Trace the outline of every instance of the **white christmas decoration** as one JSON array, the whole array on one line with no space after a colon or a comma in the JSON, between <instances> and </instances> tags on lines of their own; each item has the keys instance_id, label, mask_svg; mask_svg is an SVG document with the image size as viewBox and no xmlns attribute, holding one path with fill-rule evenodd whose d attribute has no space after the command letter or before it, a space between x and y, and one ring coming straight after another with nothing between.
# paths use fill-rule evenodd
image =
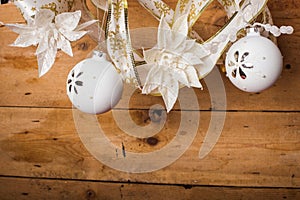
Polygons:
<instances>
[{"instance_id":1,"label":"white christmas decoration","mask_svg":"<svg viewBox=\"0 0 300 200\"><path fill-rule=\"evenodd\" d=\"M144 52L144 58L150 69L147 76L142 92L143 94L156 93L160 93L162 96L167 108L167 113L171 110L176 101L178 96L179 88L182 86L201 88L203 88L199 81L197 69L203 64L201 59L210 53L194 40L187 40L188 26L187 15L183 15L175 21L171 28L163 16L160 21L158 32L157 45L151 49Z\"/></svg>"},{"instance_id":2,"label":"white christmas decoration","mask_svg":"<svg viewBox=\"0 0 300 200\"><path fill-rule=\"evenodd\" d=\"M184 1L179 0L174 10L161 0L137 0L140 4L150 12L155 18L160 20L156 45L150 49L144 51L144 56L139 56L141 62L136 62L136 55L131 44L128 15L128 5L127 0L91 0L98 9L105 10L107 17L106 23L102 22L103 27L98 24L98 35L105 26L107 51L114 66L120 75L112 73L105 76L109 76L121 78L124 82L133 84L145 94L160 94L164 101L168 112L172 109L178 97L179 89L183 87L191 87L202 88L199 79L203 78L210 73L223 53L229 43L235 41L240 30L248 26L259 27L277 37L283 34L291 34L294 29L290 26L278 27L272 24L271 16L267 7L267 0L232 0L228 1L218 0L228 16L228 22L214 35L205 41L193 30L193 26L207 7L214 1L210 0L188 0ZM92 20L77 26L81 17L81 11L62 13L66 11L70 11L73 6L86 10L85 2L77 3L73 0L43 0L39 1L27 0L14 0L15 4L20 8L27 24L7 24L7 26L20 35L12 46L26 47L32 45L38 45L36 53L38 59L39 75L43 75L49 71L55 60L57 50L61 50L73 57L70 41L76 41L88 32L81 30L97 21ZM282 66L282 57L278 48L269 40L252 31L248 36L233 44L227 55L226 64L227 74L232 83L242 90L250 92L257 92L265 89L273 84L280 74ZM89 108L86 98L81 106L79 99L85 99L79 95L79 88L85 88L82 81L76 79L84 76L87 83L93 83L90 77L86 77L81 72L75 73L76 66L70 73L68 81L68 93L74 105L85 112L94 113L106 112L101 110L107 104L93 103L93 109ZM107 62L103 57L94 57L81 62L77 65L94 66L97 61L101 65ZM264 22L251 24L261 12L264 12ZM97 75L99 68L87 67L83 70L96 70L96 77L103 78L101 73ZM90 94L92 86L88 86L86 91ZM197 38L197 42L189 38ZM112 98L109 94L106 98ZM75 81L72 86L71 81Z\"/></svg>"},{"instance_id":3,"label":"white christmas decoration","mask_svg":"<svg viewBox=\"0 0 300 200\"><path fill-rule=\"evenodd\" d=\"M47 9L56 14L58 14L71 11L72 8L74 3L74 0L13 0L12 2L20 9L21 13L26 21L28 22L32 21L33 17L39 10L43 9Z\"/></svg>"},{"instance_id":4,"label":"white christmas decoration","mask_svg":"<svg viewBox=\"0 0 300 200\"><path fill-rule=\"evenodd\" d=\"M40 77L47 73L50 69L54 63L58 49L60 49L64 52L70 56L73 56L72 50L71 46L70 41L75 41L79 39L84 36L88 31L81 31L88 26L96 22L96 20L92 20L78 26L79 21L81 16L81 11L62 13L55 16L54 12L48 9L41 9L35 16L32 20L28 20L27 25L21 24L4 24L8 27L13 31L19 34L18 38L15 41L11 46L23 47L27 47L33 45L38 47L36 51L36 55L38 60L39 74Z\"/></svg>"},{"instance_id":5,"label":"white christmas decoration","mask_svg":"<svg viewBox=\"0 0 300 200\"><path fill-rule=\"evenodd\" d=\"M250 28L250 30L246 37L242 38L232 45L227 54L225 62L226 69L227 75L231 82L238 88L244 91L249 92L259 92L273 85L280 75L282 68L283 59L280 51L276 45L270 40L260 35L256 28Z\"/></svg>"},{"instance_id":6,"label":"white christmas decoration","mask_svg":"<svg viewBox=\"0 0 300 200\"><path fill-rule=\"evenodd\" d=\"M103 113L108 111L112 108L118 103L121 98L123 90L123 82L121 76L117 72L114 66L110 62L106 60L106 55L103 53L98 51L94 51L93 56L82 61L77 64L70 72L68 76L67 83L67 93L70 100L75 107L81 111L86 113L93 114L98 114Z\"/></svg>"},{"instance_id":7,"label":"white christmas decoration","mask_svg":"<svg viewBox=\"0 0 300 200\"><path fill-rule=\"evenodd\" d=\"M192 36L197 38L197 32L192 31L192 27L199 18L207 6L214 1L208 0L197 1L191 0L183 1L179 0L174 11L161 0L138 0L154 17L160 20L157 45L150 50L144 51L144 60L147 64L136 67L132 54L132 50L128 25L127 13L128 5L126 0L108 0L107 46L108 52L114 64L121 72L122 76L126 83L134 83L141 89L143 94L160 94L163 98L168 113L172 109L177 99L179 89L184 86L201 88L200 80L210 73L225 50L229 42L237 39L236 34L247 25L260 13L264 10L267 0L249 0L245 1L237 0L230 2L230 9L224 1L219 1L223 6L230 18L229 22L219 31L209 39L201 43L186 38Z\"/></svg>"}]
</instances>

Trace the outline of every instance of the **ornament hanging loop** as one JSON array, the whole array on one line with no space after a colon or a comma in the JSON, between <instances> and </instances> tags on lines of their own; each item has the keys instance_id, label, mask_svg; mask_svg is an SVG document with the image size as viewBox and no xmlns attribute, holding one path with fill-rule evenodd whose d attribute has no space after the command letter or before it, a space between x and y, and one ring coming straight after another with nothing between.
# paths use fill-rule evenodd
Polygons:
<instances>
[{"instance_id":1,"label":"ornament hanging loop","mask_svg":"<svg viewBox=\"0 0 300 200\"><path fill-rule=\"evenodd\" d=\"M258 26L253 26L252 25L245 27L245 28L247 35L259 35L261 34L263 30L262 31L262 27Z\"/></svg>"}]
</instances>

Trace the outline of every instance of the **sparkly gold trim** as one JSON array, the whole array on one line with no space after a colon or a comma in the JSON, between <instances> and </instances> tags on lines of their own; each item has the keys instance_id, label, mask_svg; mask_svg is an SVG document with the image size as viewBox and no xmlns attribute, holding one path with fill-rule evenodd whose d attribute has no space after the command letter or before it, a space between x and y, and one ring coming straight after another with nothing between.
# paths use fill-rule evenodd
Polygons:
<instances>
[{"instance_id":1,"label":"sparkly gold trim","mask_svg":"<svg viewBox=\"0 0 300 200\"><path fill-rule=\"evenodd\" d=\"M133 70L133 72L135 80L129 80L132 78L128 77L123 77L127 80L124 81L134 82L141 90L142 85L136 68L131 42L129 30L128 19L128 7L127 0L117 0L116 3L113 3L112 0L108 0L108 12L106 25L105 30L105 36L107 40L112 40L106 42L113 42L114 46L113 44L111 47L113 51L122 50L121 56L126 57L126 59L130 58L130 63L127 62L127 66L129 70ZM110 24L112 20L112 18L114 18L116 22L115 27L115 31L110 30ZM119 23L124 23L125 27L123 31L121 27L118 23L121 18L124 18L124 21ZM126 39L118 38L114 37L119 34L124 33L125 31L125 35ZM112 56L112 60L115 62L119 62L116 58ZM109 39L109 36L113 37ZM113 5L114 9L112 10Z\"/></svg>"},{"instance_id":2,"label":"sparkly gold trim","mask_svg":"<svg viewBox=\"0 0 300 200\"><path fill-rule=\"evenodd\" d=\"M218 32L205 41L203 44L207 43L214 39L215 37L219 35L220 31L221 32L228 26L238 13L239 12L235 12L233 15L222 28L218 30ZM268 1L269 0L265 0L265 2L261 9L257 12L257 14L252 17L252 19L247 23L250 23L255 20L258 16L259 15L260 15L265 8Z\"/></svg>"},{"instance_id":3,"label":"sparkly gold trim","mask_svg":"<svg viewBox=\"0 0 300 200\"><path fill-rule=\"evenodd\" d=\"M190 22L190 27L192 27L196 22L199 18L203 12L214 0L209 0L211 1L207 2L205 6L203 7L202 8L198 13L195 13L192 15L196 16L192 18L192 17L189 18ZM192 7L191 9L193 9Z\"/></svg>"}]
</instances>

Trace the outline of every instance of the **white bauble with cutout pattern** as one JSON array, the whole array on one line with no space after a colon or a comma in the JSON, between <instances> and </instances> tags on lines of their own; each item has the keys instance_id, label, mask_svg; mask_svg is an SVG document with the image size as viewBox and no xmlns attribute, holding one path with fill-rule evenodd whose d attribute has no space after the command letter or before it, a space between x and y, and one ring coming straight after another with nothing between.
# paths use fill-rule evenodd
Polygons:
<instances>
[{"instance_id":1,"label":"white bauble with cutout pattern","mask_svg":"<svg viewBox=\"0 0 300 200\"><path fill-rule=\"evenodd\" d=\"M238 88L244 91L249 92L259 92L268 88L273 85L280 75L282 70L283 60L281 53L277 46L270 40L262 36L252 28L249 32L246 37L242 38L232 45L227 53L225 63L226 70L227 76L234 85Z\"/></svg>"},{"instance_id":2,"label":"white bauble with cutout pattern","mask_svg":"<svg viewBox=\"0 0 300 200\"><path fill-rule=\"evenodd\" d=\"M118 103L121 98L123 90L123 82L121 77L116 70L114 66L110 62L106 60L106 55L103 53L98 51L94 51L93 56L82 61L77 64L70 72L68 76L67 83L67 92L68 96L74 107L83 112L91 114L100 114L108 111L114 107Z\"/></svg>"}]
</instances>

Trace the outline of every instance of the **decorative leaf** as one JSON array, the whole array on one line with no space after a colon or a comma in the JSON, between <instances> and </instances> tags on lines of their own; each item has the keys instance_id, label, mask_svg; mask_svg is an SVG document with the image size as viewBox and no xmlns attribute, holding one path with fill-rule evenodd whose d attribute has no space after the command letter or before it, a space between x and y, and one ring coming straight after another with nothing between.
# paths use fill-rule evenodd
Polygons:
<instances>
[{"instance_id":1,"label":"decorative leaf","mask_svg":"<svg viewBox=\"0 0 300 200\"><path fill-rule=\"evenodd\" d=\"M249 69L254 67L252 63L244 63L243 62L242 67L247 68Z\"/></svg>"},{"instance_id":2,"label":"decorative leaf","mask_svg":"<svg viewBox=\"0 0 300 200\"><path fill-rule=\"evenodd\" d=\"M20 34L26 32L31 32L32 30L32 28L33 27L22 24L5 24L6 28L7 27L14 32Z\"/></svg>"},{"instance_id":3,"label":"decorative leaf","mask_svg":"<svg viewBox=\"0 0 300 200\"><path fill-rule=\"evenodd\" d=\"M183 53L182 57L185 61L186 62L190 64L191 65L196 65L201 64L203 63L199 56L196 55L198 54L190 53Z\"/></svg>"},{"instance_id":4,"label":"decorative leaf","mask_svg":"<svg viewBox=\"0 0 300 200\"><path fill-rule=\"evenodd\" d=\"M172 80L168 80L170 81L169 84L165 85L159 87L159 91L162 96L166 106L167 112L171 112L170 111L173 107L178 97L179 87L179 83Z\"/></svg>"},{"instance_id":5,"label":"decorative leaf","mask_svg":"<svg viewBox=\"0 0 300 200\"><path fill-rule=\"evenodd\" d=\"M84 36L87 32L88 31L72 31L61 28L60 30L59 28L59 32L70 41L75 41L79 39Z\"/></svg>"},{"instance_id":6,"label":"decorative leaf","mask_svg":"<svg viewBox=\"0 0 300 200\"><path fill-rule=\"evenodd\" d=\"M37 33L22 33L22 34L18 36L18 37L11 46L20 47L27 47L33 45L37 45L39 43L39 39L38 35L35 34Z\"/></svg>"},{"instance_id":7,"label":"decorative leaf","mask_svg":"<svg viewBox=\"0 0 300 200\"><path fill-rule=\"evenodd\" d=\"M202 88L202 86L199 80L199 78L196 71L194 67L190 66L185 70L186 76L187 74L188 80L189 82L191 87Z\"/></svg>"},{"instance_id":8,"label":"decorative leaf","mask_svg":"<svg viewBox=\"0 0 300 200\"><path fill-rule=\"evenodd\" d=\"M159 53L160 55L160 50L154 47L154 48L144 51L144 59L146 62L147 63L154 63L156 62L156 58Z\"/></svg>"},{"instance_id":9,"label":"decorative leaf","mask_svg":"<svg viewBox=\"0 0 300 200\"><path fill-rule=\"evenodd\" d=\"M97 20L91 20L89 21L84 23L77 26L74 31L79 31L99 21Z\"/></svg>"},{"instance_id":10,"label":"decorative leaf","mask_svg":"<svg viewBox=\"0 0 300 200\"><path fill-rule=\"evenodd\" d=\"M77 81L74 83L78 86L83 86L83 82L81 81Z\"/></svg>"},{"instance_id":11,"label":"decorative leaf","mask_svg":"<svg viewBox=\"0 0 300 200\"><path fill-rule=\"evenodd\" d=\"M49 45L48 44L49 40L48 42L49 38L49 32L45 32L45 34L43 34L43 36L40 41L38 47L36 51L36 55L37 55L47 50Z\"/></svg>"},{"instance_id":12,"label":"decorative leaf","mask_svg":"<svg viewBox=\"0 0 300 200\"><path fill-rule=\"evenodd\" d=\"M147 75L144 87L143 86L142 93L145 94L149 94L161 84L162 73L161 75L160 71L161 72L158 66L156 65L150 69L150 70Z\"/></svg>"},{"instance_id":13,"label":"decorative leaf","mask_svg":"<svg viewBox=\"0 0 300 200\"><path fill-rule=\"evenodd\" d=\"M171 35L171 29L169 25L166 21L164 17L162 15L158 29L158 39L157 37L158 48L161 49L167 47L166 40L167 42L168 36L170 39Z\"/></svg>"},{"instance_id":14,"label":"decorative leaf","mask_svg":"<svg viewBox=\"0 0 300 200\"><path fill-rule=\"evenodd\" d=\"M187 76L184 70L180 69L174 69L173 71L174 75L173 73L173 78L175 79L179 82L188 87L190 87L190 84Z\"/></svg>"},{"instance_id":15,"label":"decorative leaf","mask_svg":"<svg viewBox=\"0 0 300 200\"><path fill-rule=\"evenodd\" d=\"M54 18L54 12L50 11L52 10L46 9L41 9L40 11L36 13L34 20L34 25L37 27L43 27L48 26L48 24L52 23L52 21Z\"/></svg>"},{"instance_id":16,"label":"decorative leaf","mask_svg":"<svg viewBox=\"0 0 300 200\"><path fill-rule=\"evenodd\" d=\"M76 78L80 77L83 73L84 72L79 72L76 77Z\"/></svg>"},{"instance_id":17,"label":"decorative leaf","mask_svg":"<svg viewBox=\"0 0 300 200\"><path fill-rule=\"evenodd\" d=\"M39 69L39 77L40 77L47 73L51 68L54 63L57 51L56 43L55 43L54 39L52 39L49 44L49 48L45 51L41 53L37 54L38 63Z\"/></svg>"},{"instance_id":18,"label":"decorative leaf","mask_svg":"<svg viewBox=\"0 0 300 200\"><path fill-rule=\"evenodd\" d=\"M186 37L188 33L188 22L187 24L188 15L186 14L181 16L180 16L174 23L172 27L172 31L177 32L175 33L180 34Z\"/></svg>"},{"instance_id":19,"label":"decorative leaf","mask_svg":"<svg viewBox=\"0 0 300 200\"><path fill-rule=\"evenodd\" d=\"M62 35L59 35L59 37L57 43L57 48L60 49L67 54L72 57L73 56L72 49L70 42Z\"/></svg>"},{"instance_id":20,"label":"decorative leaf","mask_svg":"<svg viewBox=\"0 0 300 200\"><path fill-rule=\"evenodd\" d=\"M70 12L62 13L60 14L55 17L55 23L58 29L66 29L71 31L75 29L77 26L81 17L81 12L82 11L78 10L74 12Z\"/></svg>"},{"instance_id":21,"label":"decorative leaf","mask_svg":"<svg viewBox=\"0 0 300 200\"><path fill-rule=\"evenodd\" d=\"M241 58L241 62L244 62L246 57L249 55L249 52L245 52L242 56Z\"/></svg>"}]
</instances>

